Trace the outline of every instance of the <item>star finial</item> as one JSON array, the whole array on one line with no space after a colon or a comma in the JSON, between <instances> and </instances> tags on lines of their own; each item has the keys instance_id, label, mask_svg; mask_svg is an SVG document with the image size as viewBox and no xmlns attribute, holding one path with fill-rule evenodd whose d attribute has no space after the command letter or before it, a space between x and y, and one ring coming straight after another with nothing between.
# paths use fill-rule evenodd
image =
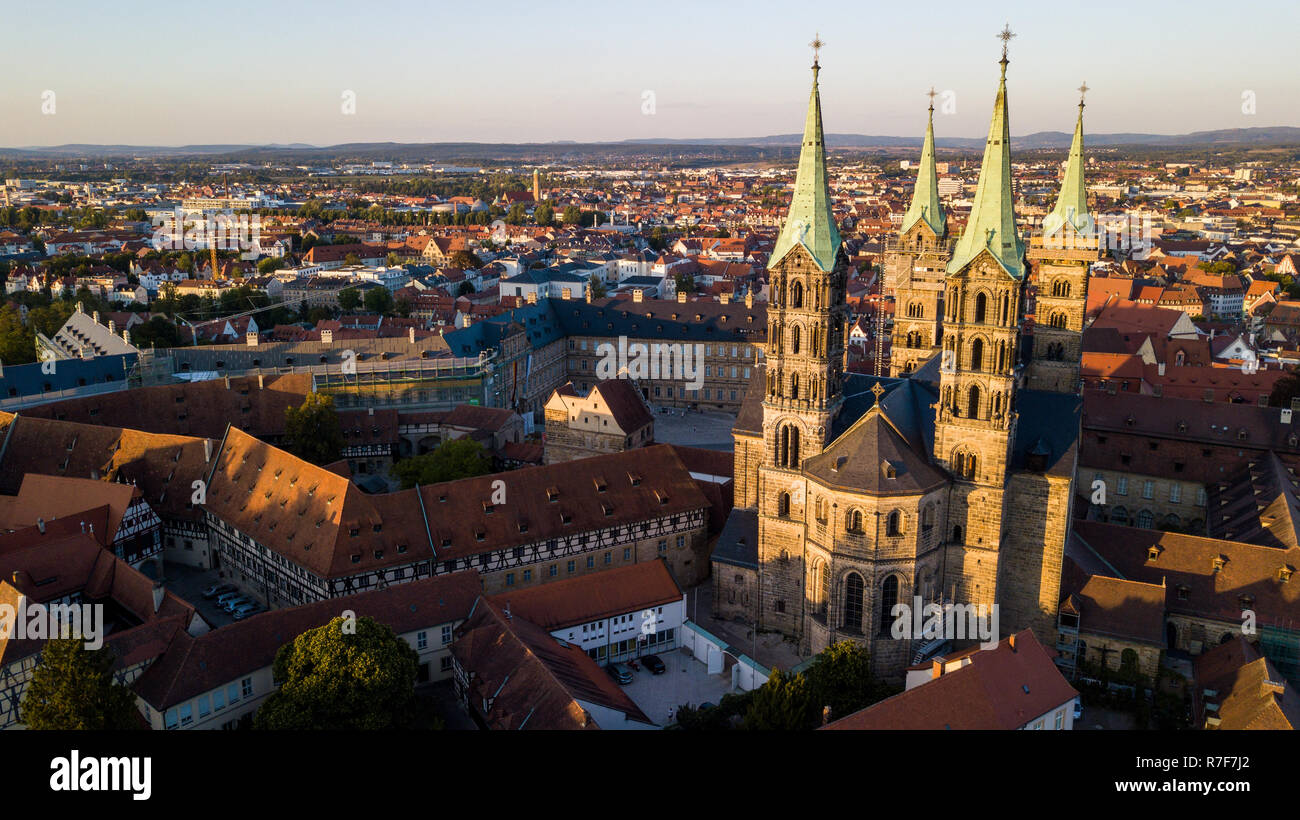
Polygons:
<instances>
[{"instance_id":1,"label":"star finial","mask_svg":"<svg viewBox=\"0 0 1300 820\"><path fill-rule=\"evenodd\" d=\"M934 109L933 101L937 93L932 85L926 95L930 98L930 102L929 109L932 113Z\"/></svg>"},{"instance_id":2,"label":"star finial","mask_svg":"<svg viewBox=\"0 0 1300 820\"><path fill-rule=\"evenodd\" d=\"M813 41L808 44L814 51L814 67L819 67L819 54L820 48L826 44L820 38L819 32L817 33Z\"/></svg>"},{"instance_id":3,"label":"star finial","mask_svg":"<svg viewBox=\"0 0 1300 820\"><path fill-rule=\"evenodd\" d=\"M1080 93L1080 101L1079 106L1082 108L1084 105L1084 98L1088 89L1089 91L1086 81L1077 89Z\"/></svg>"},{"instance_id":4,"label":"star finial","mask_svg":"<svg viewBox=\"0 0 1300 820\"><path fill-rule=\"evenodd\" d=\"M1009 41L1016 36L1011 30L1008 22L1002 31L996 36L1003 41L1003 48L1002 61L1006 62Z\"/></svg>"}]
</instances>

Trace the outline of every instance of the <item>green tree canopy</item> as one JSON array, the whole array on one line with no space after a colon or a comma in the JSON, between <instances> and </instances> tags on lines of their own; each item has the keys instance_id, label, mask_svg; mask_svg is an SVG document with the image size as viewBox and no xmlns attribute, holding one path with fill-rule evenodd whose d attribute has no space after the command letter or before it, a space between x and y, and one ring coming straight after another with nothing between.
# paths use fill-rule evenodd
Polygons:
<instances>
[{"instance_id":1,"label":"green tree canopy","mask_svg":"<svg viewBox=\"0 0 1300 820\"><path fill-rule=\"evenodd\" d=\"M355 310L361 305L362 301L361 293L357 288L349 287L340 291L338 295L338 302L341 309L345 311L351 311Z\"/></svg>"},{"instance_id":2,"label":"green tree canopy","mask_svg":"<svg viewBox=\"0 0 1300 820\"><path fill-rule=\"evenodd\" d=\"M550 226L554 219L554 210L552 206L547 203L543 202L536 207L533 214L537 226L546 227Z\"/></svg>"},{"instance_id":3,"label":"green tree canopy","mask_svg":"<svg viewBox=\"0 0 1300 820\"><path fill-rule=\"evenodd\" d=\"M401 480L403 488L432 484L468 477L487 474L491 469L491 459L484 447L470 438L464 437L443 443L431 452L399 461L393 468L394 475Z\"/></svg>"},{"instance_id":4,"label":"green tree canopy","mask_svg":"<svg viewBox=\"0 0 1300 820\"><path fill-rule=\"evenodd\" d=\"M807 678L810 696L819 724L822 707L830 706L832 720L844 717L892 695L895 691L871 676L869 652L865 647L851 641L841 641L830 646L817 656L814 663L802 674Z\"/></svg>"},{"instance_id":5,"label":"green tree canopy","mask_svg":"<svg viewBox=\"0 0 1300 820\"><path fill-rule=\"evenodd\" d=\"M455 267L465 270L475 270L483 266L483 264L480 258L473 253L467 250L459 250L451 255L451 264Z\"/></svg>"},{"instance_id":6,"label":"green tree canopy","mask_svg":"<svg viewBox=\"0 0 1300 820\"><path fill-rule=\"evenodd\" d=\"M286 407L286 435L290 451L299 457L319 465L329 464L339 459L344 445L344 437L332 397L316 392L308 393L301 407Z\"/></svg>"},{"instance_id":7,"label":"green tree canopy","mask_svg":"<svg viewBox=\"0 0 1300 820\"><path fill-rule=\"evenodd\" d=\"M131 689L114 683L112 674L113 654L107 649L87 650L83 638L49 639L44 647L20 706L21 721L30 729L69 730L116 730L141 728L140 718Z\"/></svg>"},{"instance_id":8,"label":"green tree canopy","mask_svg":"<svg viewBox=\"0 0 1300 820\"><path fill-rule=\"evenodd\" d=\"M781 730L790 731L810 728L818 711L811 698L807 681L802 675L790 675L776 668L763 686L755 690L751 706L744 719L744 728L748 730Z\"/></svg>"},{"instance_id":9,"label":"green tree canopy","mask_svg":"<svg viewBox=\"0 0 1300 820\"><path fill-rule=\"evenodd\" d=\"M594 273L590 276L588 284L594 298L602 298L606 296L607 290L602 280Z\"/></svg>"},{"instance_id":10,"label":"green tree canopy","mask_svg":"<svg viewBox=\"0 0 1300 820\"><path fill-rule=\"evenodd\" d=\"M391 293L386 287L374 287L366 290L363 301L367 312L386 315L393 313L395 303Z\"/></svg>"},{"instance_id":11,"label":"green tree canopy","mask_svg":"<svg viewBox=\"0 0 1300 820\"><path fill-rule=\"evenodd\" d=\"M414 728L423 723L414 691L420 656L388 626L367 617L355 618L335 617L329 624L307 631L279 649L273 664L273 676L281 685L259 709L254 720L255 729L349 729L372 730Z\"/></svg>"}]
</instances>

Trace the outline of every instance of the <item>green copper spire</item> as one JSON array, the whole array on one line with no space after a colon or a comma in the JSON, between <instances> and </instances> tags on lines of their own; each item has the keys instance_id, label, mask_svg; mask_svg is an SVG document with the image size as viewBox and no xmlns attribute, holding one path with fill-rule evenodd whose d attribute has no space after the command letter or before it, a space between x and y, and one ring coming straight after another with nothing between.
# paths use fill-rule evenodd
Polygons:
<instances>
[{"instance_id":1,"label":"green copper spire","mask_svg":"<svg viewBox=\"0 0 1300 820\"><path fill-rule=\"evenodd\" d=\"M1006 43L1013 35L1008 28L999 35L1004 41L1000 80L974 202L966 226L947 268L949 274L956 273L986 248L1009 275L1016 279L1023 279L1023 245L1018 235L1015 222L1011 172L1009 121L1007 110L1005 76L1008 63Z\"/></svg>"},{"instance_id":2,"label":"green copper spire","mask_svg":"<svg viewBox=\"0 0 1300 820\"><path fill-rule=\"evenodd\" d=\"M1083 95L1087 88L1086 83L1080 88L1081 94L1078 117L1063 182L1056 206L1044 219L1043 228L1044 236L1054 235L1068 222L1082 236L1090 236L1092 229L1092 219L1087 209L1087 193L1084 179L1083 130L1082 118L1084 106Z\"/></svg>"},{"instance_id":3,"label":"green copper spire","mask_svg":"<svg viewBox=\"0 0 1300 820\"><path fill-rule=\"evenodd\" d=\"M902 224L902 233L907 231L919 220L924 220L938 237L944 234L946 220L938 199L933 126L933 96L935 92L931 88L931 103L929 109L929 119L922 151L920 167L910 206L904 216Z\"/></svg>"},{"instance_id":4,"label":"green copper spire","mask_svg":"<svg viewBox=\"0 0 1300 820\"><path fill-rule=\"evenodd\" d=\"M768 267L773 268L797 245L804 245L820 269L828 272L833 269L841 241L832 210L826 169L824 140L817 78L820 68L816 57L812 67L813 79L793 197L787 218L770 257ZM820 39L814 41L814 49L822 45Z\"/></svg>"}]
</instances>

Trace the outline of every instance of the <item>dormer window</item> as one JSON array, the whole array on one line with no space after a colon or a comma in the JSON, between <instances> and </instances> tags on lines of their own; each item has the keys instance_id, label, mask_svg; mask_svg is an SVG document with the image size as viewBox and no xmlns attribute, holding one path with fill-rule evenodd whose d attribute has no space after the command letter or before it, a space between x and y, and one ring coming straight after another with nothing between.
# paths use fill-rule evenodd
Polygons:
<instances>
[{"instance_id":1,"label":"dormer window","mask_svg":"<svg viewBox=\"0 0 1300 820\"><path fill-rule=\"evenodd\" d=\"M614 511L614 507L610 504L606 503L601 504L603 513L607 517L611 517Z\"/></svg>"},{"instance_id":2,"label":"dormer window","mask_svg":"<svg viewBox=\"0 0 1300 820\"><path fill-rule=\"evenodd\" d=\"M1149 547L1147 552L1148 556L1148 561L1156 561L1158 558L1161 551L1160 547L1154 545Z\"/></svg>"},{"instance_id":3,"label":"dormer window","mask_svg":"<svg viewBox=\"0 0 1300 820\"><path fill-rule=\"evenodd\" d=\"M1227 557L1223 555L1219 555L1213 559L1212 572L1217 573L1223 569L1228 561Z\"/></svg>"},{"instance_id":4,"label":"dormer window","mask_svg":"<svg viewBox=\"0 0 1300 820\"><path fill-rule=\"evenodd\" d=\"M1278 569L1277 577L1279 581L1284 583L1288 581L1294 572L1294 568L1289 565L1285 565Z\"/></svg>"},{"instance_id":5,"label":"dormer window","mask_svg":"<svg viewBox=\"0 0 1300 820\"><path fill-rule=\"evenodd\" d=\"M593 480L597 493L604 493L607 489L607 485L606 481L602 478L597 478Z\"/></svg>"},{"instance_id":6,"label":"dormer window","mask_svg":"<svg viewBox=\"0 0 1300 820\"><path fill-rule=\"evenodd\" d=\"M897 469L895 465L886 459L885 461L882 461L881 467L883 476L887 479L897 479Z\"/></svg>"},{"instance_id":7,"label":"dormer window","mask_svg":"<svg viewBox=\"0 0 1300 820\"><path fill-rule=\"evenodd\" d=\"M556 503L558 501L559 493L558 488L552 487L547 489L547 494L548 502L552 503Z\"/></svg>"},{"instance_id":8,"label":"dormer window","mask_svg":"<svg viewBox=\"0 0 1300 820\"><path fill-rule=\"evenodd\" d=\"M495 507L491 504L487 502L483 502L483 510L486 515L490 515L494 513Z\"/></svg>"}]
</instances>

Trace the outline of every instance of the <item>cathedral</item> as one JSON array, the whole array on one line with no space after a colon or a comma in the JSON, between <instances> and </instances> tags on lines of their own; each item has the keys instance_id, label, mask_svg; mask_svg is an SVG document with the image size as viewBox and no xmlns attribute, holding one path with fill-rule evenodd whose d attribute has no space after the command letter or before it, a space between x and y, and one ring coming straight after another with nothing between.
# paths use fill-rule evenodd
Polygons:
<instances>
[{"instance_id":1,"label":"cathedral","mask_svg":"<svg viewBox=\"0 0 1300 820\"><path fill-rule=\"evenodd\" d=\"M845 638L868 646L877 673L898 682L906 668L942 648L942 641L891 634L897 603L996 605L1001 636L1031 627L1045 647L1054 647L1062 560L1070 523L1080 423L1079 362L1089 263L1099 258L1083 182L1082 101L1058 203L1033 239L1020 235L1015 219L1008 114L1006 32L995 101L973 206L959 237L953 236L937 191L932 102L917 181L898 235L886 244L883 272L896 297L889 378L846 372L846 348L852 320L846 301L848 262L831 208L816 59L793 198L768 266L770 292L765 365L756 375L733 429L736 507L714 554L714 614L784 634L809 655Z\"/></svg>"}]
</instances>

